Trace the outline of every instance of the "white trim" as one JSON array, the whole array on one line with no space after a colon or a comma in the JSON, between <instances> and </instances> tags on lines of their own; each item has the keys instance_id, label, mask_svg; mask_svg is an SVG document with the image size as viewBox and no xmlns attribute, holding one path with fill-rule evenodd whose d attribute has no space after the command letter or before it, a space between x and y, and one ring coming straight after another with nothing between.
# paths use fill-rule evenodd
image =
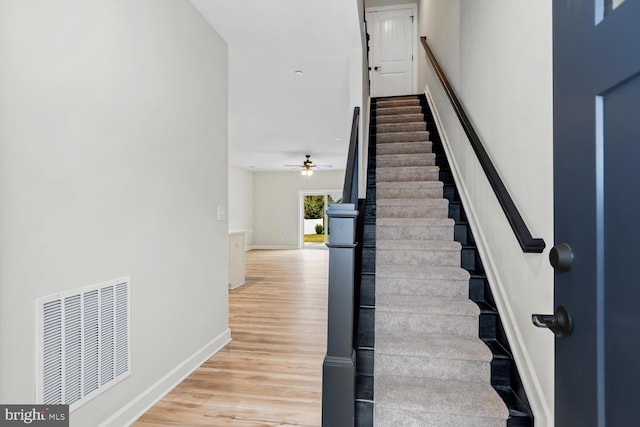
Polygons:
<instances>
[{"instance_id":1,"label":"white trim","mask_svg":"<svg viewBox=\"0 0 640 427\"><path fill-rule=\"evenodd\" d=\"M405 4L401 4L389 6L381 6L365 8L365 20L368 13L392 10L412 9L413 17L413 41L412 48L413 62L412 60L413 68L412 95L418 93L418 53L417 49L418 35L418 7L417 3L409 3ZM371 56L374 49L370 47L368 61L371 65ZM369 79L372 83L371 71L369 71Z\"/></svg>"},{"instance_id":2,"label":"white trim","mask_svg":"<svg viewBox=\"0 0 640 427\"><path fill-rule=\"evenodd\" d=\"M231 341L231 331L227 328L211 341L186 359L144 391L141 394L119 410L101 424L100 427L114 427L129 426L132 424L166 395L188 376Z\"/></svg>"},{"instance_id":3,"label":"white trim","mask_svg":"<svg viewBox=\"0 0 640 427\"><path fill-rule=\"evenodd\" d=\"M478 216L469 196L469 193L460 175L460 169L455 159L452 155L451 146L444 126L432 95L427 85L424 91L435 120L460 197L464 205L468 222L473 234L498 311L503 320L503 325L512 353L517 365L530 404L536 420L536 426L553 426L552 412L546 403L541 385L535 372L531 369L532 363L523 338L518 329L513 327L517 322L509 299L505 296L503 283L498 269L490 251L486 236L477 220Z\"/></svg>"},{"instance_id":4,"label":"white trim","mask_svg":"<svg viewBox=\"0 0 640 427\"><path fill-rule=\"evenodd\" d=\"M297 246L287 246L281 245L283 246L273 245L254 245L250 248L253 250L294 250L301 249Z\"/></svg>"},{"instance_id":5,"label":"white trim","mask_svg":"<svg viewBox=\"0 0 640 427\"><path fill-rule=\"evenodd\" d=\"M246 283L244 280L243 282L235 284L236 285L231 286L230 284L229 289L230 290L232 290L237 288L245 284Z\"/></svg>"}]
</instances>

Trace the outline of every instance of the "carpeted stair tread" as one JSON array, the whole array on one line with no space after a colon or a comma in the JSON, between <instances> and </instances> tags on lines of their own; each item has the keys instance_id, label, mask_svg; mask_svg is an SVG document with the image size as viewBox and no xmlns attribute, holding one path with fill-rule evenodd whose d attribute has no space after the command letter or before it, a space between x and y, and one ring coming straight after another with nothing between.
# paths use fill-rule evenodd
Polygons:
<instances>
[{"instance_id":1,"label":"carpeted stair tread","mask_svg":"<svg viewBox=\"0 0 640 427\"><path fill-rule=\"evenodd\" d=\"M448 199L431 199L378 199L376 203L376 214L377 218L413 218L436 217L448 217Z\"/></svg>"},{"instance_id":2,"label":"carpeted stair tread","mask_svg":"<svg viewBox=\"0 0 640 427\"><path fill-rule=\"evenodd\" d=\"M399 123L408 122L421 121L425 119L422 113L412 113L408 114L384 115L376 117L376 124L387 123Z\"/></svg>"},{"instance_id":3,"label":"carpeted stair tread","mask_svg":"<svg viewBox=\"0 0 640 427\"><path fill-rule=\"evenodd\" d=\"M376 277L376 294L382 295L385 294L438 296L452 298L468 298L469 290L468 280L442 279L422 279L410 278L388 277Z\"/></svg>"},{"instance_id":4,"label":"carpeted stair tread","mask_svg":"<svg viewBox=\"0 0 640 427\"><path fill-rule=\"evenodd\" d=\"M382 173L395 172L401 171L400 172L408 173L412 172L417 173L431 172L432 171L439 172L440 168L434 165L435 166L416 166L394 167L376 167L376 173L378 174Z\"/></svg>"},{"instance_id":5,"label":"carpeted stair tread","mask_svg":"<svg viewBox=\"0 0 640 427\"><path fill-rule=\"evenodd\" d=\"M427 130L426 124L423 120L418 122L413 122L391 123L377 123L376 129L378 136L384 133L393 132L400 132L423 131Z\"/></svg>"},{"instance_id":6,"label":"carpeted stair tread","mask_svg":"<svg viewBox=\"0 0 640 427\"><path fill-rule=\"evenodd\" d=\"M428 334L412 331L406 331L402 333L382 330L376 334L376 343L375 352L381 354L417 357L424 357L455 360L469 360L485 362L491 362L492 358L491 350L478 337L437 334Z\"/></svg>"},{"instance_id":7,"label":"carpeted stair tread","mask_svg":"<svg viewBox=\"0 0 640 427\"><path fill-rule=\"evenodd\" d=\"M438 265L449 266L459 266L461 262L461 251L454 248L393 248L394 249L381 248L377 245L375 257L377 265L404 265L408 268L414 266L434 266ZM393 240L379 242L394 242ZM410 241L419 243L421 241Z\"/></svg>"},{"instance_id":8,"label":"carpeted stair tread","mask_svg":"<svg viewBox=\"0 0 640 427\"><path fill-rule=\"evenodd\" d=\"M455 222L449 218L381 218L377 220L376 231L377 240L424 240L428 241L433 240L452 240L454 235L454 230Z\"/></svg>"},{"instance_id":9,"label":"carpeted stair tread","mask_svg":"<svg viewBox=\"0 0 640 427\"><path fill-rule=\"evenodd\" d=\"M449 201L446 199L443 198L439 199L379 199L375 202L377 206L443 206L448 207Z\"/></svg>"},{"instance_id":10,"label":"carpeted stair tread","mask_svg":"<svg viewBox=\"0 0 640 427\"><path fill-rule=\"evenodd\" d=\"M484 383L490 382L491 372L491 367L490 362L480 360L466 359L453 359L433 357L428 355L416 356L381 353L376 350L374 359L378 362L374 369L375 375L383 375L406 376L439 379L444 379L456 381L463 377L467 382Z\"/></svg>"},{"instance_id":11,"label":"carpeted stair tread","mask_svg":"<svg viewBox=\"0 0 640 427\"><path fill-rule=\"evenodd\" d=\"M433 418L434 413L455 416L485 418L500 420L503 424L483 424L487 425L505 425L510 414L502 400L490 384L435 379L398 376L379 376L374 379L376 398L376 425L380 427L393 424L387 424L383 414L379 415L380 410L388 408L410 413L418 423L404 424L394 424L401 425L426 426L432 425L440 427L447 426L482 426L481 420L476 420L476 424L471 423L475 420L470 420L462 424L450 424L439 418ZM425 414L425 418L420 418L421 414Z\"/></svg>"},{"instance_id":12,"label":"carpeted stair tread","mask_svg":"<svg viewBox=\"0 0 640 427\"><path fill-rule=\"evenodd\" d=\"M407 154L428 153L432 153L432 142L427 140L423 141L401 142L378 142L376 145L376 152L377 156L389 154Z\"/></svg>"},{"instance_id":13,"label":"carpeted stair tread","mask_svg":"<svg viewBox=\"0 0 640 427\"><path fill-rule=\"evenodd\" d=\"M376 295L376 311L382 313L386 312L422 314L453 316L478 316L480 311L477 305L467 298L454 298L411 295L383 294L385 295Z\"/></svg>"},{"instance_id":14,"label":"carpeted stair tread","mask_svg":"<svg viewBox=\"0 0 640 427\"><path fill-rule=\"evenodd\" d=\"M408 427L505 427L506 421L500 419L437 413L430 413L404 410L392 408L386 408L383 412L376 412L376 427L395 427L399 426Z\"/></svg>"},{"instance_id":15,"label":"carpeted stair tread","mask_svg":"<svg viewBox=\"0 0 640 427\"><path fill-rule=\"evenodd\" d=\"M403 265L409 268L413 266L435 266L439 265L444 266L460 266L461 256L461 247L459 243L454 241L449 241L433 240L429 241L417 240L378 240L376 243L376 251L375 255L377 270L381 269L385 265Z\"/></svg>"},{"instance_id":16,"label":"carpeted stair tread","mask_svg":"<svg viewBox=\"0 0 640 427\"><path fill-rule=\"evenodd\" d=\"M417 131L395 132L389 132L381 133L376 136L377 139L377 143L396 142L404 142L429 141L429 132L425 130L423 131Z\"/></svg>"},{"instance_id":17,"label":"carpeted stair tread","mask_svg":"<svg viewBox=\"0 0 640 427\"><path fill-rule=\"evenodd\" d=\"M420 100L416 98L412 99L404 99L388 100L376 101L376 108L398 107L413 106L420 106Z\"/></svg>"},{"instance_id":18,"label":"carpeted stair tread","mask_svg":"<svg viewBox=\"0 0 640 427\"><path fill-rule=\"evenodd\" d=\"M444 186L441 181L391 181L387 182L382 182L376 183L376 191L383 190L406 189L410 190L431 189L442 189ZM383 199L385 197L379 197Z\"/></svg>"},{"instance_id":19,"label":"carpeted stair tread","mask_svg":"<svg viewBox=\"0 0 640 427\"><path fill-rule=\"evenodd\" d=\"M468 281L470 277L468 271L460 267L452 266L419 266L408 269L404 266L386 265L382 269L381 266L376 269L376 279L381 278L417 279L426 281L433 280L445 280Z\"/></svg>"},{"instance_id":20,"label":"carpeted stair tread","mask_svg":"<svg viewBox=\"0 0 640 427\"><path fill-rule=\"evenodd\" d=\"M376 182L387 182L391 181L395 182L408 181L414 182L418 181L438 181L440 169L438 166L408 166L406 167L378 167L376 170Z\"/></svg>"},{"instance_id":21,"label":"carpeted stair tread","mask_svg":"<svg viewBox=\"0 0 640 427\"><path fill-rule=\"evenodd\" d=\"M412 94L408 95L389 96L381 97L377 97L376 100L377 102L381 102L397 100L414 99L420 99L420 95L415 94Z\"/></svg>"},{"instance_id":22,"label":"carpeted stair tread","mask_svg":"<svg viewBox=\"0 0 640 427\"><path fill-rule=\"evenodd\" d=\"M436 217L448 217L448 199L432 199L378 199L376 203L376 212L377 218L413 218Z\"/></svg>"},{"instance_id":23,"label":"carpeted stair tread","mask_svg":"<svg viewBox=\"0 0 640 427\"><path fill-rule=\"evenodd\" d=\"M423 227L439 226L446 227L455 226L455 221L450 218L379 218L376 222L376 227L393 227L400 226ZM386 238L381 240L387 240Z\"/></svg>"},{"instance_id":24,"label":"carpeted stair tread","mask_svg":"<svg viewBox=\"0 0 640 427\"><path fill-rule=\"evenodd\" d=\"M388 154L376 156L376 167L395 167L418 166L435 166L436 156L434 153L416 153L414 154Z\"/></svg>"},{"instance_id":25,"label":"carpeted stair tread","mask_svg":"<svg viewBox=\"0 0 640 427\"><path fill-rule=\"evenodd\" d=\"M376 187L376 197L382 199L439 199L443 198L444 191L444 187L441 181L431 180L429 181L387 181L378 183Z\"/></svg>"},{"instance_id":26,"label":"carpeted stair tread","mask_svg":"<svg viewBox=\"0 0 640 427\"><path fill-rule=\"evenodd\" d=\"M408 268L403 265L379 265L376 269L376 295L386 294L439 296L453 298L468 298L469 292L469 272L457 266L415 266Z\"/></svg>"},{"instance_id":27,"label":"carpeted stair tread","mask_svg":"<svg viewBox=\"0 0 640 427\"><path fill-rule=\"evenodd\" d=\"M432 333L473 336L477 338L479 323L478 315L466 315L446 314L388 311L379 311L376 307L375 331L387 330L401 333L408 330L411 330L427 334L434 334Z\"/></svg>"},{"instance_id":28,"label":"carpeted stair tread","mask_svg":"<svg viewBox=\"0 0 640 427\"><path fill-rule=\"evenodd\" d=\"M416 105L414 106L401 106L397 107L393 106L385 107L384 106L376 107L375 113L377 117L384 115L407 114L418 113L422 113L422 105Z\"/></svg>"}]
</instances>

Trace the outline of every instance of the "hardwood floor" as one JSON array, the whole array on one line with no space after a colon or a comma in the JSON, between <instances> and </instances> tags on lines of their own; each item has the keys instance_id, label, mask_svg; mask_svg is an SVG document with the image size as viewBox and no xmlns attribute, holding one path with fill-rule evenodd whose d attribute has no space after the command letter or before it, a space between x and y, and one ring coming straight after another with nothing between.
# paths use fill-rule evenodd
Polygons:
<instances>
[{"instance_id":1,"label":"hardwood floor","mask_svg":"<svg viewBox=\"0 0 640 427\"><path fill-rule=\"evenodd\" d=\"M246 284L229 292L229 318L233 341L202 365L137 421L134 427L165 426L319 426L321 422L321 386L322 364L326 349L326 334L328 251L319 249L285 251L251 251L246 253Z\"/></svg>"}]
</instances>

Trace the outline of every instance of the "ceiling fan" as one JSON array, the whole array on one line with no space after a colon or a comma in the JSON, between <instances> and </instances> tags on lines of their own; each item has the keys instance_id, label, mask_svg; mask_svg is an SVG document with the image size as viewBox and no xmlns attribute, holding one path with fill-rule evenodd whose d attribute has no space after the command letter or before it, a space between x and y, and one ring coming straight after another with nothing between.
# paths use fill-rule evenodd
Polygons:
<instances>
[{"instance_id":1,"label":"ceiling fan","mask_svg":"<svg viewBox=\"0 0 640 427\"><path fill-rule=\"evenodd\" d=\"M313 168L332 168L332 165L317 165L313 163L310 159L310 155L305 155L306 159L303 161L302 165L285 165L285 167L302 168L301 172L303 176L309 176L313 175Z\"/></svg>"}]
</instances>

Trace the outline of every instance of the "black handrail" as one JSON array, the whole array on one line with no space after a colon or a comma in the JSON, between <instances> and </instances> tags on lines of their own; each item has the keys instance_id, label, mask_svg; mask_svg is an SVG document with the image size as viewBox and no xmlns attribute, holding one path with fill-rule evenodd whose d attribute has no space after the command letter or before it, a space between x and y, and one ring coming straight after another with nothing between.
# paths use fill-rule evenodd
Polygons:
<instances>
[{"instance_id":1,"label":"black handrail","mask_svg":"<svg viewBox=\"0 0 640 427\"><path fill-rule=\"evenodd\" d=\"M342 203L357 203L358 199L358 139L359 125L360 107L356 106L354 109L348 155L343 192Z\"/></svg>"},{"instance_id":2,"label":"black handrail","mask_svg":"<svg viewBox=\"0 0 640 427\"><path fill-rule=\"evenodd\" d=\"M434 55L427 42L425 37L420 37L421 41L428 57L438 76L460 121L463 128L494 192L521 247L523 252L528 253L542 253L546 245L542 238L533 238L523 219L481 142L465 111L459 101L452 87Z\"/></svg>"}]
</instances>

